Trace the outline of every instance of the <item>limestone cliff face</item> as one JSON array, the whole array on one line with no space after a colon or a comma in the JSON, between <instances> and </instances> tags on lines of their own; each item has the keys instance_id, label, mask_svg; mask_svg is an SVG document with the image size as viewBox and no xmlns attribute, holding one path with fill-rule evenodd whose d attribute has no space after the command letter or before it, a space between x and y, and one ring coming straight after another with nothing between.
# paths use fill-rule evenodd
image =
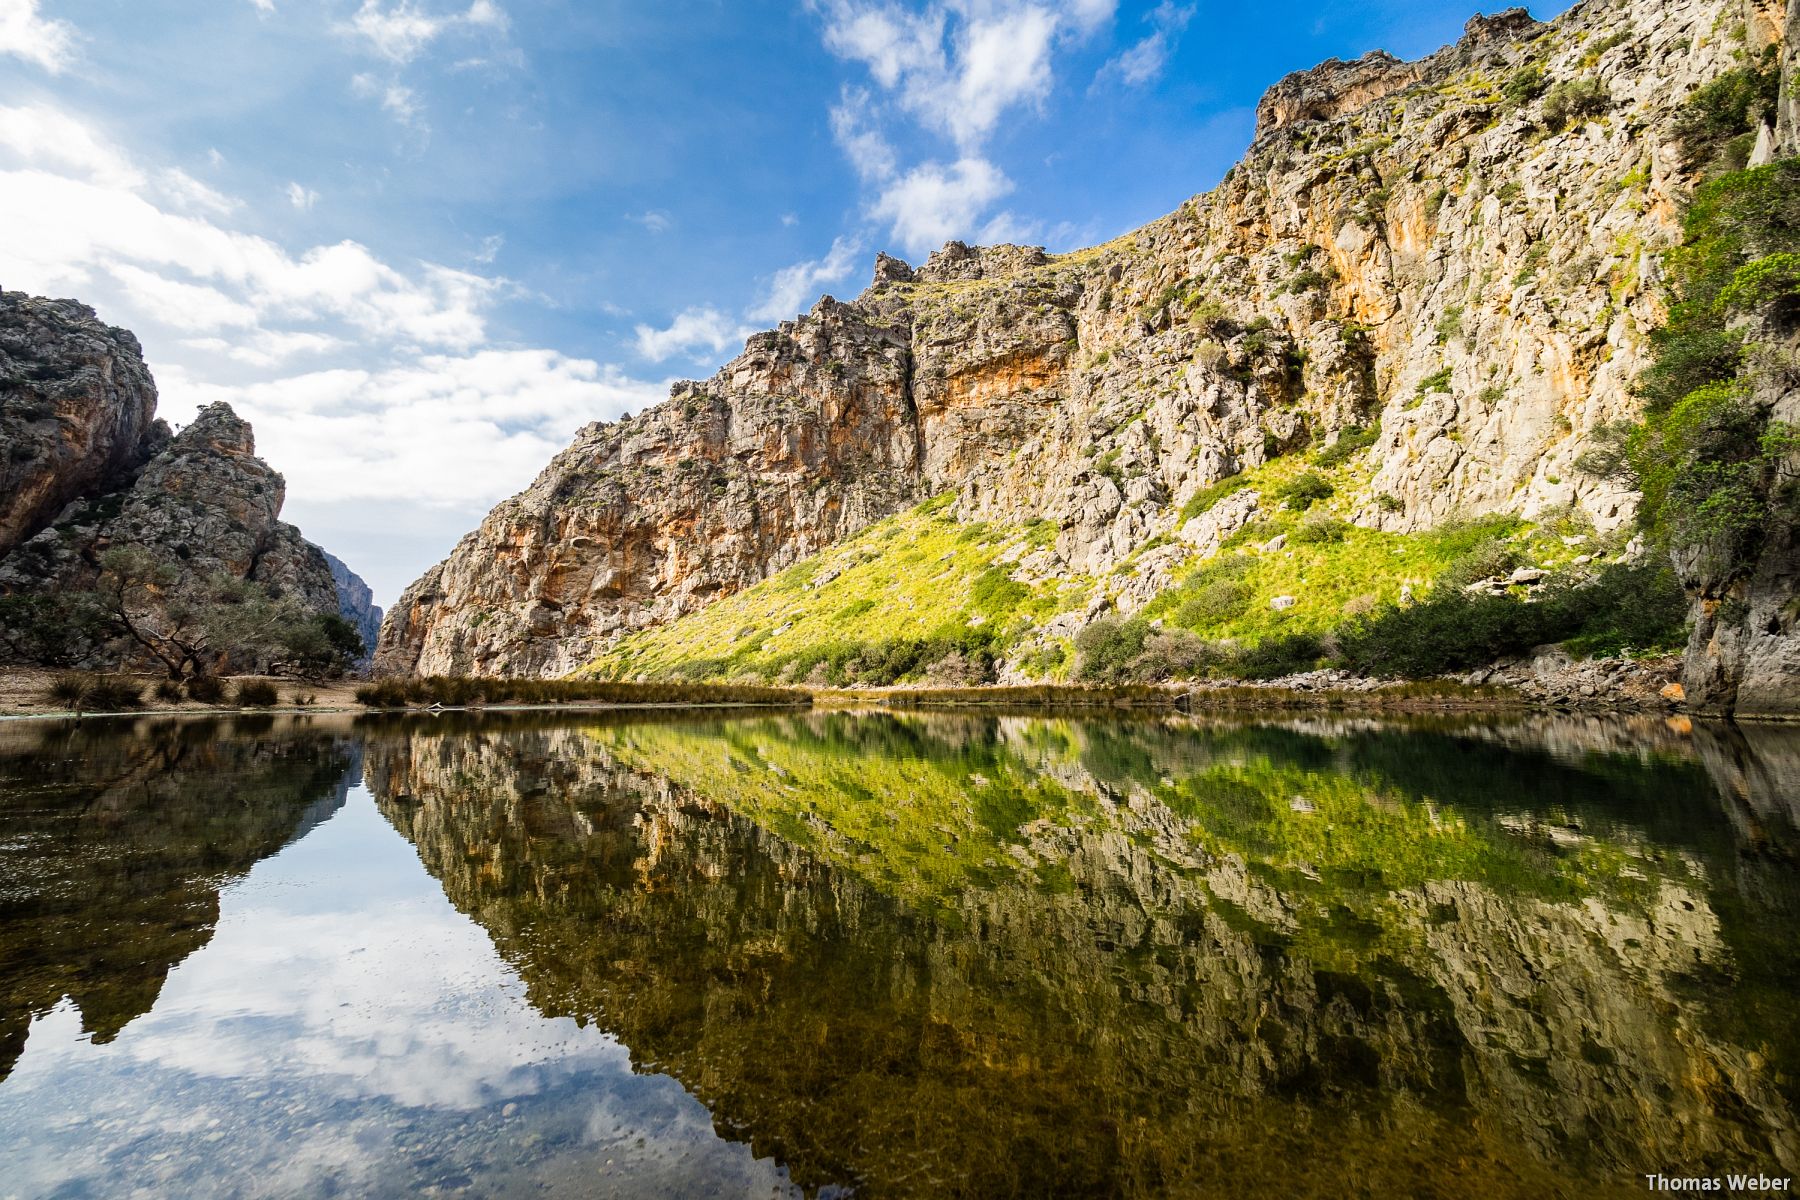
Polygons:
<instances>
[{"instance_id":1,"label":"limestone cliff face","mask_svg":"<svg viewBox=\"0 0 1800 1200\"><path fill-rule=\"evenodd\" d=\"M666 404L614 425L586 429L526 492L505 503L405 595L384 627L376 668L392 672L559 673L620 635L695 610L923 497L953 491L962 519L1054 522L1055 546L1020 571L1104 577L1135 553L1133 578L1106 585L1098 605L1130 612L1232 529L1181 522L1182 504L1218 479L1379 420L1350 516L1365 527L1412 533L1458 515L1505 511L1529 518L1571 506L1608 532L1632 518L1635 496L1574 469L1596 427L1639 411L1630 389L1662 314L1659 267L1690 185L1671 139L1675 113L1689 93L1737 64L1736 27L1780 31L1781 5L1743 0L1593 0L1544 25L1518 10L1472 21L1462 41L1414 64L1379 55L1289 76L1262 102L1256 143L1220 187L1128 236L1077 254L951 244L917 270L883 255L871 287L850 304L827 299L804 319L758 337L708 384L683 384ZM1595 102L1568 118L1504 85L1526 67L1548 82L1581 82Z\"/></svg>"},{"instance_id":2,"label":"limestone cliff face","mask_svg":"<svg viewBox=\"0 0 1800 1200\"><path fill-rule=\"evenodd\" d=\"M572 670L614 635L679 615L753 582L916 500L921 493L921 444L908 385L911 363L907 332L855 307L826 300L804 318L752 338L743 353L709 382L680 384L667 403L625 421L587 426L525 492L501 505L440 564L409 589L385 620L377 667L438 673L551 674Z\"/></svg>"},{"instance_id":3,"label":"limestone cliff face","mask_svg":"<svg viewBox=\"0 0 1800 1200\"><path fill-rule=\"evenodd\" d=\"M5 554L47 525L67 503L140 466L169 431L155 421L156 391L137 342L129 332L102 324L92 309L71 300L48 300L13 292L0 292L0 465L0 556Z\"/></svg>"}]
</instances>

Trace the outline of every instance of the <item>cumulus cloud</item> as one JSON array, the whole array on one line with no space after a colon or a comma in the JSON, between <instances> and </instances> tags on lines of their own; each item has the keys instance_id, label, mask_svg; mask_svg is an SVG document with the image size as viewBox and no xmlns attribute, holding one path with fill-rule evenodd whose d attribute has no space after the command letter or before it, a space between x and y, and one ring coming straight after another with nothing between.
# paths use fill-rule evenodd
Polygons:
<instances>
[{"instance_id":1,"label":"cumulus cloud","mask_svg":"<svg viewBox=\"0 0 1800 1200\"><path fill-rule=\"evenodd\" d=\"M319 194L297 182L291 182L287 185L286 194L291 205L296 209L303 211L311 210L319 198Z\"/></svg>"},{"instance_id":2,"label":"cumulus cloud","mask_svg":"<svg viewBox=\"0 0 1800 1200\"><path fill-rule=\"evenodd\" d=\"M659 329L644 323L634 326L636 349L643 358L659 363L678 355L689 355L704 350L716 355L736 346L753 331L730 318L712 306L688 308L677 315L669 326Z\"/></svg>"},{"instance_id":3,"label":"cumulus cloud","mask_svg":"<svg viewBox=\"0 0 1800 1200\"><path fill-rule=\"evenodd\" d=\"M245 384L220 384L179 368L158 376L166 406L181 413L227 399L255 425L260 446L278 447L290 494L346 500L396 501L480 511L521 487L589 421L615 418L662 400L668 383L638 381L614 367L544 349L483 349L468 354L430 355L378 369L332 367ZM269 361L330 349L329 345L273 344L249 347L243 359L262 352Z\"/></svg>"},{"instance_id":4,"label":"cumulus cloud","mask_svg":"<svg viewBox=\"0 0 1800 1200\"><path fill-rule=\"evenodd\" d=\"M987 206L1012 190L1012 183L996 166L982 158L965 158L947 166L935 162L923 164L894 181L871 207L871 215L890 222L893 234L905 249L914 253L930 250L957 236L974 230Z\"/></svg>"},{"instance_id":5,"label":"cumulus cloud","mask_svg":"<svg viewBox=\"0 0 1800 1200\"><path fill-rule=\"evenodd\" d=\"M835 139L858 174L864 181L882 181L892 177L898 169L897 154L886 138L873 124L871 100L868 91L846 88L838 105L832 109L831 125Z\"/></svg>"},{"instance_id":6,"label":"cumulus cloud","mask_svg":"<svg viewBox=\"0 0 1800 1200\"><path fill-rule=\"evenodd\" d=\"M11 289L84 298L108 320L138 331L157 375L163 415L180 423L205 403L226 399L256 425L259 451L288 476L295 506L322 500L383 502L386 523L401 529L453 519L469 521L524 484L583 424L647 406L667 395L667 383L633 380L617 368L543 349L493 347L488 336L488 309L512 287L506 281L438 263L389 261L353 239L294 248L233 226L240 204L178 170L140 163L87 123L55 108L0 108L0 276ZM297 182L285 190L290 204L310 205L314 195ZM477 258L498 253L500 240L492 237Z\"/></svg>"},{"instance_id":7,"label":"cumulus cloud","mask_svg":"<svg viewBox=\"0 0 1800 1200\"><path fill-rule=\"evenodd\" d=\"M862 251L861 242L838 237L823 258L794 264L776 272L764 297L748 314L753 319L769 322L789 319L809 307L823 287L846 278L854 268L856 256Z\"/></svg>"},{"instance_id":8,"label":"cumulus cloud","mask_svg":"<svg viewBox=\"0 0 1800 1200\"><path fill-rule=\"evenodd\" d=\"M873 89L846 87L830 114L834 138L862 180L878 190L869 215L889 221L892 234L911 250L927 248L927 240L972 233L979 225L986 205L1011 190L1011 184L985 153L987 143L1012 111L1039 106L1054 84L1053 60L1059 46L1087 38L1113 17L1117 0L935 0L916 10L882 0L814 0L824 19L823 41L830 53L866 67ZM930 161L905 170L883 123L899 113L953 144L957 155L950 165Z\"/></svg>"},{"instance_id":9,"label":"cumulus cloud","mask_svg":"<svg viewBox=\"0 0 1800 1200\"><path fill-rule=\"evenodd\" d=\"M62 72L74 57L76 36L74 28L65 22L40 15L38 0L0 0L0 55L10 55L34 64L52 74Z\"/></svg>"},{"instance_id":10,"label":"cumulus cloud","mask_svg":"<svg viewBox=\"0 0 1800 1200\"><path fill-rule=\"evenodd\" d=\"M1152 32L1107 62L1098 74L1096 83L1115 77L1128 86L1141 86L1161 77L1176 40L1195 15L1197 5L1179 5L1170 0L1165 0L1144 19L1153 26Z\"/></svg>"}]
</instances>

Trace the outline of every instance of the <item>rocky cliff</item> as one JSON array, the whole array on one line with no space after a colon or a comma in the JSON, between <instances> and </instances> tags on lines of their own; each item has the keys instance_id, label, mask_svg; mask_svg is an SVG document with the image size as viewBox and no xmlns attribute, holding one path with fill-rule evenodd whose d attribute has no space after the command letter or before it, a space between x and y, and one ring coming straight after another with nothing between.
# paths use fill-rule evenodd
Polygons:
<instances>
[{"instance_id":1,"label":"rocky cliff","mask_svg":"<svg viewBox=\"0 0 1800 1200\"><path fill-rule=\"evenodd\" d=\"M156 391L137 341L129 332L102 324L92 309L71 300L48 300L11 292L0 292L0 441L6 448L0 459L0 556L5 554L45 526L71 501L101 489L138 468L170 434L155 421Z\"/></svg>"},{"instance_id":2,"label":"rocky cliff","mask_svg":"<svg viewBox=\"0 0 1800 1200\"><path fill-rule=\"evenodd\" d=\"M1518 10L1472 21L1462 41L1414 64L1378 54L1289 76L1261 104L1255 144L1218 188L1130 235L1076 254L950 244L917 270L883 255L873 285L850 304L826 298L808 315L757 337L709 382L681 384L667 403L615 424L590 426L523 494L505 503L403 597L384 626L376 667L388 671L554 674L574 668L629 634L702 609L923 498L953 492L956 520L1050 529L1046 544L1012 556L1014 582L1081 579L1085 591L1061 634L1106 611L1134 612L1258 514L1255 490L1196 520L1190 506L1218 482L1353 436L1329 512L1352 527L1406 536L1484 512L1575 520L1602 537L1630 522L1637 498L1628 487L1575 469L1598 431L1639 411L1631 386L1663 317L1661 264L1694 181L1675 144L1681 103L1782 31L1783 6L1739 0L1592 0L1543 25Z\"/></svg>"},{"instance_id":3,"label":"rocky cliff","mask_svg":"<svg viewBox=\"0 0 1800 1200\"><path fill-rule=\"evenodd\" d=\"M0 587L10 591L70 591L91 587L99 574L99 555L113 546L137 546L176 567L184 582L220 577L263 583L297 595L312 611L337 613L338 593L323 552L278 518L286 490L282 477L255 455L252 429L227 405L219 402L201 411L192 423L166 442L123 488L75 501L55 521L0 560Z\"/></svg>"},{"instance_id":4,"label":"rocky cliff","mask_svg":"<svg viewBox=\"0 0 1800 1200\"><path fill-rule=\"evenodd\" d=\"M1800 441L1791 435L1800 429L1800 302L1794 294L1797 284L1765 301L1743 319L1741 327L1749 351L1737 376L1753 411L1761 415L1766 446L1786 439L1785 451L1769 451L1765 487L1769 499L1754 537L1755 550L1737 571L1706 570L1694 554L1678 555L1693 598L1690 636L1683 681L1689 703L1698 711L1800 718L1800 491ZM1751 166L1800 155L1800 1L1789 4L1780 93L1773 121L1760 128ZM1776 253L1761 261L1765 264L1794 256Z\"/></svg>"},{"instance_id":5,"label":"rocky cliff","mask_svg":"<svg viewBox=\"0 0 1800 1200\"><path fill-rule=\"evenodd\" d=\"M337 593L340 615L354 626L362 639L366 652L361 665L367 665L377 643L383 614L382 608L373 604L373 592L367 583L338 558L326 551L324 557L331 573Z\"/></svg>"},{"instance_id":6,"label":"rocky cliff","mask_svg":"<svg viewBox=\"0 0 1800 1200\"><path fill-rule=\"evenodd\" d=\"M252 428L223 402L204 409L177 435L155 416L156 390L133 335L100 323L92 309L72 301L56 301L0 292L0 425L7 437L6 461L0 471L0 598L65 597L94 587L102 572L101 557L114 546L141 549L153 566L168 569L172 582L157 585L171 602L219 580L248 581L297 599L310 612L340 612L339 591L324 553L279 517L285 494L283 477L256 455ZM101 651L99 662L133 661L128 649ZM6 644L16 658L26 641L8 637Z\"/></svg>"}]
</instances>

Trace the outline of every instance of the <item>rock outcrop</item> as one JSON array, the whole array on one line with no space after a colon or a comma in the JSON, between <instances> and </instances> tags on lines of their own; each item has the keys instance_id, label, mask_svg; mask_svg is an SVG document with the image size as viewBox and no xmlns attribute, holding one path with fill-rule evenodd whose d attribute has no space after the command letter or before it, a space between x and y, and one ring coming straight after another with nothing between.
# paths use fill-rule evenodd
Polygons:
<instances>
[{"instance_id":1,"label":"rock outcrop","mask_svg":"<svg viewBox=\"0 0 1800 1200\"><path fill-rule=\"evenodd\" d=\"M9 591L75 591L92 587L100 572L99 556L114 546L137 546L177 569L181 581L196 583L220 577L261 583L299 597L313 612L338 612L338 592L323 552L278 518L286 490L282 477L255 455L252 428L222 402L203 409L192 423L167 442L123 489L72 504L55 522L0 561L0 588Z\"/></svg>"},{"instance_id":2,"label":"rock outcrop","mask_svg":"<svg viewBox=\"0 0 1800 1200\"><path fill-rule=\"evenodd\" d=\"M667 403L612 425L588 427L527 491L507 502L402 597L383 628L377 671L558 674L630 632L692 612L923 498L953 491L960 520L1051 523L1055 541L1038 573L1100 580L1084 617L1137 605L1200 551L1182 540L1182 505L1219 480L1356 428L1379 428L1343 514L1365 528L1411 534L1463 515L1573 513L1606 535L1633 519L1635 494L1575 469L1596 430L1640 411L1630 388L1663 317L1660 265L1691 187L1673 133L1683 99L1739 62L1746 0L1592 0L1543 25L1519 10L1473 21L1460 42L1414 64L1377 55L1288 77L1264 101L1256 144L1218 188L1124 238L1074 254L951 244L917 269L883 255L870 288L849 304L827 298L806 317L761 335L709 382L681 384ZM1586 107L1572 118L1508 81L1580 84ZM1154 575L1133 582L1116 574L1155 552Z\"/></svg>"},{"instance_id":3,"label":"rock outcrop","mask_svg":"<svg viewBox=\"0 0 1800 1200\"><path fill-rule=\"evenodd\" d=\"M372 656L378 640L383 614L382 607L373 604L373 592L367 583L338 558L326 551L324 557L336 587L340 615L354 626L362 639L366 654L358 665L366 665Z\"/></svg>"},{"instance_id":4,"label":"rock outcrop","mask_svg":"<svg viewBox=\"0 0 1800 1200\"><path fill-rule=\"evenodd\" d=\"M0 292L0 446L0 557L48 525L67 504L138 468L169 434L155 419L157 393L136 339L129 332L102 324L92 309L71 300L48 300L12 292Z\"/></svg>"},{"instance_id":5,"label":"rock outcrop","mask_svg":"<svg viewBox=\"0 0 1800 1200\"><path fill-rule=\"evenodd\" d=\"M112 547L136 547L173 572L170 599L223 579L259 583L323 614L340 612L339 591L325 554L279 517L285 494L283 477L256 455L252 428L225 403L213 404L176 435L155 415L156 389L133 335L105 325L84 304L0 292L0 426L7 438L0 488L0 596L57 596L92 589L102 573L101 556Z\"/></svg>"}]
</instances>

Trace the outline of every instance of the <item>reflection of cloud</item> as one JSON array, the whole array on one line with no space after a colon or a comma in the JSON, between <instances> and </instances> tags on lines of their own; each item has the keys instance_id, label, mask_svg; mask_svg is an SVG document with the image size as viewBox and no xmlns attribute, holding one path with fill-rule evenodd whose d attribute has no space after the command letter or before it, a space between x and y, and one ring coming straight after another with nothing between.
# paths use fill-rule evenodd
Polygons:
<instances>
[{"instance_id":1,"label":"reflection of cloud","mask_svg":"<svg viewBox=\"0 0 1800 1200\"><path fill-rule=\"evenodd\" d=\"M105 1048L81 1040L79 1015L69 1003L34 1022L24 1056L0 1095L0 1125L15 1132L25 1160L0 1190L49 1191L68 1184L189 1194L210 1190L272 1195L409 1193L431 1182L430 1170L541 1178L582 1165L551 1155L525 1162L522 1136L544 1126L545 1141L603 1151L631 1169L634 1188L679 1194L699 1181L718 1194L780 1193L787 1185L780 1169L715 1136L706 1109L668 1078L633 1076L627 1049L598 1029L539 1014L480 928L450 907L436 884L359 788L347 808L225 891L215 939L172 972L155 1007ZM455 1167L417 1168L418 1145L428 1141Z\"/></svg>"}]
</instances>

